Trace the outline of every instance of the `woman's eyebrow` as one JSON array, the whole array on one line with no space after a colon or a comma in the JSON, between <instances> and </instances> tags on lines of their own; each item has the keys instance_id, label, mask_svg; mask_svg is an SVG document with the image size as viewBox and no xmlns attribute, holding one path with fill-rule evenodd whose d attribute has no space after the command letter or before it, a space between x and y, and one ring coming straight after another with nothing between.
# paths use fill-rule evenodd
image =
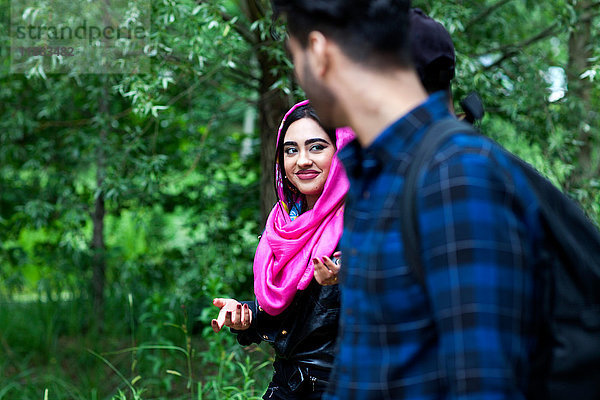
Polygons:
<instances>
[{"instance_id":1,"label":"woman's eyebrow","mask_svg":"<svg viewBox=\"0 0 600 400\"><path fill-rule=\"evenodd\" d=\"M313 143L322 142L329 145L331 144L326 140L322 138L313 138L305 141L305 146Z\"/></svg>"},{"instance_id":2,"label":"woman's eyebrow","mask_svg":"<svg viewBox=\"0 0 600 400\"><path fill-rule=\"evenodd\" d=\"M291 141L284 142L283 146L298 146L298 144L296 142L292 141Z\"/></svg>"}]
</instances>

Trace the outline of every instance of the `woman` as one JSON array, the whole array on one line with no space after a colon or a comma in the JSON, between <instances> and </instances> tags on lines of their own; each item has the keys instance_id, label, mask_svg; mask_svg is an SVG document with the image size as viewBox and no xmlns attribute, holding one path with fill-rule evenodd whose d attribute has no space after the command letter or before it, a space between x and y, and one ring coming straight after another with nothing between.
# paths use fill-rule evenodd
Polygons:
<instances>
[{"instance_id":1,"label":"woman","mask_svg":"<svg viewBox=\"0 0 600 400\"><path fill-rule=\"evenodd\" d=\"M315 264L337 267L332 259L342 233L344 198L348 188L348 182L341 164L335 155L336 151L353 138L353 133L349 129L325 130L307 100L293 106L284 117L279 129L276 149L275 184L278 199L269 216L257 249L254 262L254 281L255 301L241 303L233 299L214 299L213 304L220 308L219 317L211 322L215 332L228 325L242 346L267 341L274 347L276 356L272 381L263 399L320 399L326 387L333 361L339 311L339 291L337 285L320 286L314 279Z\"/></svg>"}]
</instances>

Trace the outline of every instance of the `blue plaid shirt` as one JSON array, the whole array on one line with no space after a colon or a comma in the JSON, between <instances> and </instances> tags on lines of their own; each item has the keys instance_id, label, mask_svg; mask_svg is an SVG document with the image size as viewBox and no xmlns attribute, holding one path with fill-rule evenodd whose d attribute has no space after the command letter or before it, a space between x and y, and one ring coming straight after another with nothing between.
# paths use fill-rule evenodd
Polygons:
<instances>
[{"instance_id":1,"label":"blue plaid shirt","mask_svg":"<svg viewBox=\"0 0 600 400\"><path fill-rule=\"evenodd\" d=\"M345 207L345 228L341 243L343 266L340 275L342 302L338 351L327 399L521 399L528 390L528 377L539 328L539 286L534 276L539 245L543 242L543 230L539 221L538 204L523 175L504 155L499 147L483 137L456 135L437 152L419 186L417 200L420 239L427 291L423 289L409 270L405 257L400 224L400 196L411 154L429 124L450 115L443 94L439 92L388 128L365 150L355 140L340 153L351 183Z\"/></svg>"}]
</instances>

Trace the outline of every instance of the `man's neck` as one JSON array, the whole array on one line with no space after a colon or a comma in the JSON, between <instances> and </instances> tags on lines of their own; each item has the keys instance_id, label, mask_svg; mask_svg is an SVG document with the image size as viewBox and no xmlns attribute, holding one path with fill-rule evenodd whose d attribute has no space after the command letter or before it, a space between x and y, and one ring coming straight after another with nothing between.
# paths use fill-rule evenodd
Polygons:
<instances>
[{"instance_id":1,"label":"man's neck","mask_svg":"<svg viewBox=\"0 0 600 400\"><path fill-rule=\"evenodd\" d=\"M349 125L355 132L360 145L364 148L368 147L384 129L422 103L427 99L428 95L422 86L416 73L411 70L397 70L386 72L375 71L354 65L341 74L337 88L338 96Z\"/></svg>"}]
</instances>

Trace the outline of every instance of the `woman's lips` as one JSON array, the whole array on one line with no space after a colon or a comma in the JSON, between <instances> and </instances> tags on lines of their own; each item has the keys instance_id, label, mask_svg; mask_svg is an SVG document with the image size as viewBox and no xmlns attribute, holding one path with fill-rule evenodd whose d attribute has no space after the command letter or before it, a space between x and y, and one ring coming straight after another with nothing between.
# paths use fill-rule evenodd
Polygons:
<instances>
[{"instance_id":1,"label":"woman's lips","mask_svg":"<svg viewBox=\"0 0 600 400\"><path fill-rule=\"evenodd\" d=\"M319 174L319 172L318 171L310 170L308 171L301 171L296 173L297 177L302 180L308 180L316 178Z\"/></svg>"}]
</instances>

